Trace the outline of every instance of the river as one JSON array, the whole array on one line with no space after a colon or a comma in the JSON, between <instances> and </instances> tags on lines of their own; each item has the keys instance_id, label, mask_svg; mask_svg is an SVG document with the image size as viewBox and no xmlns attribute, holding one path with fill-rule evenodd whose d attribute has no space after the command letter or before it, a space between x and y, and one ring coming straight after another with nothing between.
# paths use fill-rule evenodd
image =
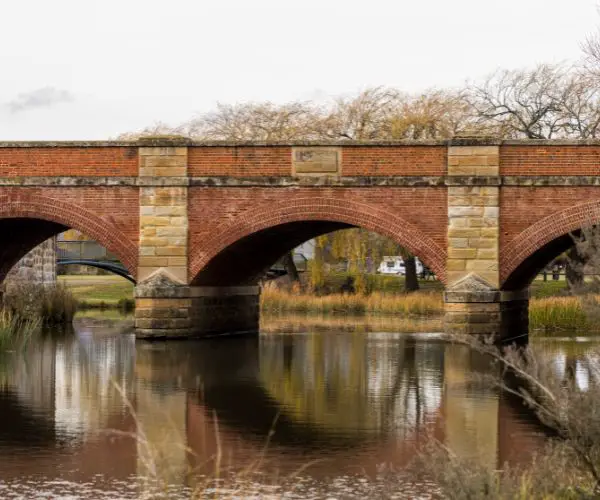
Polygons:
<instances>
[{"instance_id":1,"label":"river","mask_svg":"<svg viewBox=\"0 0 600 500\"><path fill-rule=\"evenodd\" d=\"M205 498L216 484L229 488L235 498L435 498L435 487L407 470L421 444L432 437L448 445L455 453L492 465L526 462L545 439L534 419L522 406L481 382L478 376L497 369L485 359L462 346L448 344L436 333L398 333L389 325L345 323L301 324L296 321L266 321L260 338L151 343L135 341L127 322L83 317L76 320L72 335L47 336L31 343L25 351L0 355L0 498L91 499L168 498ZM582 385L586 377L576 361L589 343L541 340L559 371L573 365Z\"/></svg>"}]
</instances>

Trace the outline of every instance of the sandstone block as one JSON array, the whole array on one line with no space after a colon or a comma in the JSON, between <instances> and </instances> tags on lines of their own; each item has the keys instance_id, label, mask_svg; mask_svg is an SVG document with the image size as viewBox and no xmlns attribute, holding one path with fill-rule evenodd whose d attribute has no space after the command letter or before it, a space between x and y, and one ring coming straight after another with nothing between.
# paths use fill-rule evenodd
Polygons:
<instances>
[{"instance_id":1,"label":"sandstone block","mask_svg":"<svg viewBox=\"0 0 600 500\"><path fill-rule=\"evenodd\" d=\"M449 259L447 262L447 271L465 271L466 269L466 260L462 259Z\"/></svg>"},{"instance_id":2,"label":"sandstone block","mask_svg":"<svg viewBox=\"0 0 600 500\"><path fill-rule=\"evenodd\" d=\"M481 155L491 155L495 156L499 155L499 146L452 146L448 148L448 156L458 156Z\"/></svg>"},{"instance_id":3,"label":"sandstone block","mask_svg":"<svg viewBox=\"0 0 600 500\"><path fill-rule=\"evenodd\" d=\"M459 207L448 207L448 216L452 218L454 217L477 216L483 216L484 212L484 207L474 206L476 207L470 206L463 206Z\"/></svg>"},{"instance_id":4,"label":"sandstone block","mask_svg":"<svg viewBox=\"0 0 600 500\"><path fill-rule=\"evenodd\" d=\"M460 238L452 237L454 238L449 238L449 242L448 243L450 248L468 248L469 246L469 239L467 238Z\"/></svg>"},{"instance_id":5,"label":"sandstone block","mask_svg":"<svg viewBox=\"0 0 600 500\"><path fill-rule=\"evenodd\" d=\"M182 177L187 175L187 167L180 167L171 166L167 167L155 167L153 175L159 177Z\"/></svg>"},{"instance_id":6,"label":"sandstone block","mask_svg":"<svg viewBox=\"0 0 600 500\"><path fill-rule=\"evenodd\" d=\"M182 168L186 169L187 165L187 157L182 155L180 156L144 156L140 157L140 169L153 168Z\"/></svg>"},{"instance_id":7,"label":"sandstone block","mask_svg":"<svg viewBox=\"0 0 600 500\"><path fill-rule=\"evenodd\" d=\"M139 147L139 156L187 156L188 147Z\"/></svg>"},{"instance_id":8,"label":"sandstone block","mask_svg":"<svg viewBox=\"0 0 600 500\"><path fill-rule=\"evenodd\" d=\"M467 219L462 217L453 217L449 219L449 227L452 228L466 228L467 226Z\"/></svg>"},{"instance_id":9,"label":"sandstone block","mask_svg":"<svg viewBox=\"0 0 600 500\"><path fill-rule=\"evenodd\" d=\"M477 259L490 259L497 260L498 258L498 249L496 248L478 248L477 251Z\"/></svg>"},{"instance_id":10,"label":"sandstone block","mask_svg":"<svg viewBox=\"0 0 600 500\"><path fill-rule=\"evenodd\" d=\"M170 217L169 219L169 223L171 226L186 227L187 225L187 217Z\"/></svg>"},{"instance_id":11,"label":"sandstone block","mask_svg":"<svg viewBox=\"0 0 600 500\"><path fill-rule=\"evenodd\" d=\"M139 255L144 256L154 256L156 255L155 251L155 247L142 246L141 248L140 246L140 251Z\"/></svg>"},{"instance_id":12,"label":"sandstone block","mask_svg":"<svg viewBox=\"0 0 600 500\"><path fill-rule=\"evenodd\" d=\"M156 248L156 256L183 256L187 254L187 248L178 246L164 246ZM169 265L167 263L163 265Z\"/></svg>"},{"instance_id":13,"label":"sandstone block","mask_svg":"<svg viewBox=\"0 0 600 500\"><path fill-rule=\"evenodd\" d=\"M141 236L140 239L140 247L157 247L166 246L169 242L164 238L154 236L153 237Z\"/></svg>"},{"instance_id":14,"label":"sandstone block","mask_svg":"<svg viewBox=\"0 0 600 500\"><path fill-rule=\"evenodd\" d=\"M168 261L166 256L139 256L139 267L163 267L168 265Z\"/></svg>"},{"instance_id":15,"label":"sandstone block","mask_svg":"<svg viewBox=\"0 0 600 500\"><path fill-rule=\"evenodd\" d=\"M169 217L147 216L140 216L140 225L142 228L150 226L165 226L170 224Z\"/></svg>"},{"instance_id":16,"label":"sandstone block","mask_svg":"<svg viewBox=\"0 0 600 500\"><path fill-rule=\"evenodd\" d=\"M178 226L180 227L167 226L169 227L162 227L156 228L156 232L157 236L162 237L182 237L187 236L187 227Z\"/></svg>"},{"instance_id":17,"label":"sandstone block","mask_svg":"<svg viewBox=\"0 0 600 500\"><path fill-rule=\"evenodd\" d=\"M495 226L497 227L482 227L480 230L482 239L483 238L489 238L496 241L499 236L499 227Z\"/></svg>"},{"instance_id":18,"label":"sandstone block","mask_svg":"<svg viewBox=\"0 0 600 500\"><path fill-rule=\"evenodd\" d=\"M483 260L475 258L467 261L466 264L466 269L469 271L498 271L498 264L496 260ZM478 272L478 274L482 274ZM477 250L474 251L477 252Z\"/></svg>"},{"instance_id":19,"label":"sandstone block","mask_svg":"<svg viewBox=\"0 0 600 500\"><path fill-rule=\"evenodd\" d=\"M477 249L450 248L448 250L448 259L475 259L477 255Z\"/></svg>"},{"instance_id":20,"label":"sandstone block","mask_svg":"<svg viewBox=\"0 0 600 500\"><path fill-rule=\"evenodd\" d=\"M498 218L499 216L499 207L495 206L488 206L484 207L484 217L494 218Z\"/></svg>"},{"instance_id":21,"label":"sandstone block","mask_svg":"<svg viewBox=\"0 0 600 500\"><path fill-rule=\"evenodd\" d=\"M469 238L469 248L488 249L496 249L498 245L497 239L491 238L480 238Z\"/></svg>"},{"instance_id":22,"label":"sandstone block","mask_svg":"<svg viewBox=\"0 0 600 500\"><path fill-rule=\"evenodd\" d=\"M158 206L154 207L154 213L157 215L182 216L186 216L187 212L187 206L176 205L174 206Z\"/></svg>"},{"instance_id":23,"label":"sandstone block","mask_svg":"<svg viewBox=\"0 0 600 500\"><path fill-rule=\"evenodd\" d=\"M448 168L448 176L474 176L477 172L477 168L472 166L453 166Z\"/></svg>"}]
</instances>

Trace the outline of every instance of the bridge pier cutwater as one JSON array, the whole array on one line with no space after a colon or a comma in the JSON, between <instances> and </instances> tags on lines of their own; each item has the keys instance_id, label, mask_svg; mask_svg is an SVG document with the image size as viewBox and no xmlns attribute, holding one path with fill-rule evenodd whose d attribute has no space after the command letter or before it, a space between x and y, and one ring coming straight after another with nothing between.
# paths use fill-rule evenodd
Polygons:
<instances>
[{"instance_id":1,"label":"bridge pier cutwater","mask_svg":"<svg viewBox=\"0 0 600 500\"><path fill-rule=\"evenodd\" d=\"M305 241L338 229L357 227L384 235L420 258L445 286L446 328L449 332L491 334L502 340L527 336L528 287L541 269L573 244L570 234L600 221L600 141L501 141L492 138L463 136L447 141L353 142L289 144L198 142L179 137L144 138L136 141L0 143L0 234L11 236L0 241L0 284L26 252L70 227L97 241L116 257L136 284L136 329L139 338L171 338L254 332L258 330L260 277L283 255Z\"/></svg>"}]
</instances>

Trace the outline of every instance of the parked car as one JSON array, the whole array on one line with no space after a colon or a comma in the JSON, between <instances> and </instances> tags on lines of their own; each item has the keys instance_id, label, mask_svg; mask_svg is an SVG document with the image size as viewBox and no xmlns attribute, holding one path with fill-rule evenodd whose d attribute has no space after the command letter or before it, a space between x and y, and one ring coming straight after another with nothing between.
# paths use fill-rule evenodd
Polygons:
<instances>
[{"instance_id":1,"label":"parked car","mask_svg":"<svg viewBox=\"0 0 600 500\"><path fill-rule=\"evenodd\" d=\"M384 256L382 261L379 266L378 272L382 274L393 275L400 275L404 276L406 273L406 269L404 261L401 256ZM422 274L424 269L423 265L419 259L415 257L415 261L417 274Z\"/></svg>"}]
</instances>

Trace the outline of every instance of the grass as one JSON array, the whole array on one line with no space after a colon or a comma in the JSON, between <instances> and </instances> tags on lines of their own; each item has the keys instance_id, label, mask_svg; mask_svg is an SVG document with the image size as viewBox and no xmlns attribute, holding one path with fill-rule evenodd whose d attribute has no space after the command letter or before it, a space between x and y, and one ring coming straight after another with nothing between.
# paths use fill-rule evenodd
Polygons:
<instances>
[{"instance_id":1,"label":"grass","mask_svg":"<svg viewBox=\"0 0 600 500\"><path fill-rule=\"evenodd\" d=\"M106 276L96 275L92 276L72 275L58 276L59 283L64 284L67 289L74 295L78 302L81 309L97 308L102 309L112 308L130 310L133 305L133 291L134 285L130 282L118 276Z\"/></svg>"},{"instance_id":2,"label":"grass","mask_svg":"<svg viewBox=\"0 0 600 500\"><path fill-rule=\"evenodd\" d=\"M40 318L36 317L27 318L16 313L12 312L7 309L0 309L0 351L4 351L14 349L23 344L40 328L41 324Z\"/></svg>"},{"instance_id":3,"label":"grass","mask_svg":"<svg viewBox=\"0 0 600 500\"><path fill-rule=\"evenodd\" d=\"M529 306L530 329L535 332L554 333L572 332L576 331L590 333L600 333L600 323L594 319L600 309L600 296L594 295L585 296L551 297L531 300Z\"/></svg>"},{"instance_id":4,"label":"grass","mask_svg":"<svg viewBox=\"0 0 600 500\"><path fill-rule=\"evenodd\" d=\"M377 292L369 295L349 294L334 294L322 296L316 296L311 294L295 293L267 287L261 293L261 311L269 314L314 314L318 315L337 314L362 316L371 314L411 316L433 316L443 314L442 294L433 292L418 292L410 294L402 294L390 295Z\"/></svg>"}]
</instances>

